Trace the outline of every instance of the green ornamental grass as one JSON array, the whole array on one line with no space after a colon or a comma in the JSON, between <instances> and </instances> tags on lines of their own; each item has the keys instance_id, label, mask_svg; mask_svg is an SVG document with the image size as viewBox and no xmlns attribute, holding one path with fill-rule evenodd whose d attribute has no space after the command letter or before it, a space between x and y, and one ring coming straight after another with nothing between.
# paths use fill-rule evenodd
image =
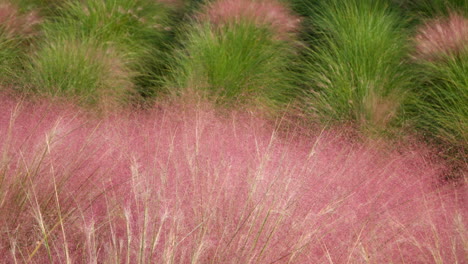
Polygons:
<instances>
[{"instance_id":1,"label":"green ornamental grass","mask_svg":"<svg viewBox=\"0 0 468 264\"><path fill-rule=\"evenodd\" d=\"M309 10L311 22L314 28L314 39L305 57L305 85L308 89L305 98L306 109L310 112L312 118L327 122L345 122L353 120L362 126L376 128L384 128L394 121L400 109L400 105L408 88L412 86L412 75L404 61L407 53L406 37L401 20L398 14L388 6L386 1L353 0L349 1L332 0L328 1L309 2Z\"/></svg>"},{"instance_id":2,"label":"green ornamental grass","mask_svg":"<svg viewBox=\"0 0 468 264\"><path fill-rule=\"evenodd\" d=\"M176 51L171 68L172 73L168 78L167 86L174 94L182 94L188 91L190 95L196 94L208 97L217 103L228 105L238 103L255 108L262 108L268 112L288 103L297 92L293 83L294 79L292 68L296 61L297 47L295 43L300 20L282 1L270 0L253 1L249 0L220 0L203 2L199 7L199 11L194 13L190 25L183 29L180 35L181 48Z\"/></svg>"},{"instance_id":3,"label":"green ornamental grass","mask_svg":"<svg viewBox=\"0 0 468 264\"><path fill-rule=\"evenodd\" d=\"M77 98L82 103L93 105L102 104L113 105L120 103L125 97L129 96L133 88L132 77L132 73L127 67L122 55L112 51L109 47L90 41L86 41L69 39L57 40L52 43L49 43L38 51L33 61L34 68L31 72L31 78L35 80L34 85L40 88L40 92L53 96L68 96Z\"/></svg>"},{"instance_id":4,"label":"green ornamental grass","mask_svg":"<svg viewBox=\"0 0 468 264\"><path fill-rule=\"evenodd\" d=\"M153 89L160 81L160 75L164 69L166 38L170 29L167 25L170 13L168 8L158 2L143 0L133 0L129 1L117 0L95 1L67 1L59 10L58 15L43 25L44 39L31 61L30 73L32 77L31 81L37 91L64 95L71 94L84 98L88 102L96 102L100 100L103 88L109 86L104 84L114 82L116 77L119 83L131 83L131 85L125 85L123 90L116 86L113 90L119 89L118 95L125 95L122 91L131 88L134 94L148 95L154 93Z\"/></svg>"},{"instance_id":5,"label":"green ornamental grass","mask_svg":"<svg viewBox=\"0 0 468 264\"><path fill-rule=\"evenodd\" d=\"M27 12L22 10L12 1L0 0L0 85L10 85L19 81L17 79L21 74L23 61L25 56L27 56L28 49L34 38L37 33L37 25L40 23L41 19L35 10Z\"/></svg>"},{"instance_id":6,"label":"green ornamental grass","mask_svg":"<svg viewBox=\"0 0 468 264\"><path fill-rule=\"evenodd\" d=\"M15 66L17 63L17 59L19 55L18 52L18 43L14 40L5 37L1 31L0 33L0 84L3 84L12 78L15 74Z\"/></svg>"},{"instance_id":7,"label":"green ornamental grass","mask_svg":"<svg viewBox=\"0 0 468 264\"><path fill-rule=\"evenodd\" d=\"M403 24L399 14L390 8L386 1L355 0L345 1L332 0L328 1L309 1L308 9L314 30L314 38L305 57L305 77L307 90L304 104L311 117L326 122L344 122L352 120L365 127L382 129L387 127L395 121L400 109L400 105L408 90L413 84L413 76L405 60L407 52L406 35L403 29Z\"/></svg>"},{"instance_id":8,"label":"green ornamental grass","mask_svg":"<svg viewBox=\"0 0 468 264\"><path fill-rule=\"evenodd\" d=\"M407 114L419 130L423 132L427 139L434 140L438 143L442 143L445 155L449 155L454 162L466 167L467 163L466 154L468 147L468 66L468 19L459 13L452 11L449 15L442 15L428 20L417 27L417 32L414 38L414 50L413 57L420 71L418 75L422 81L422 85L415 87L407 106Z\"/></svg>"},{"instance_id":9,"label":"green ornamental grass","mask_svg":"<svg viewBox=\"0 0 468 264\"><path fill-rule=\"evenodd\" d=\"M435 136L442 141L466 150L468 149L468 80L468 46L463 53L453 56L445 56L443 59L435 61L426 61L421 63L424 76L426 81L426 85L422 87L414 94L413 103L416 107L419 114L417 114L418 119L417 123L420 128L427 133Z\"/></svg>"},{"instance_id":10,"label":"green ornamental grass","mask_svg":"<svg viewBox=\"0 0 468 264\"><path fill-rule=\"evenodd\" d=\"M293 52L286 42L274 39L271 32L266 28L259 27L249 22L242 22L234 24L227 24L220 27L216 27L209 24L198 24L190 28L187 34L184 49L179 50L175 60L172 78L170 86L176 86L178 92L187 89L195 90L212 98L221 103L244 102L257 103L269 107L288 100L288 95L293 89L288 68L292 61Z\"/></svg>"}]
</instances>

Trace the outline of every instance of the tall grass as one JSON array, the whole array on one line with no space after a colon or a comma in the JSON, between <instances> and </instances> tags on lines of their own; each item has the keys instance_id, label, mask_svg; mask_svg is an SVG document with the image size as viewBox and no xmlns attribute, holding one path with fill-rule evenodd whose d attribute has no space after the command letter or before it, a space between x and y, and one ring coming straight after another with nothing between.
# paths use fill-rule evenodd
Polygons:
<instances>
[{"instance_id":1,"label":"tall grass","mask_svg":"<svg viewBox=\"0 0 468 264\"><path fill-rule=\"evenodd\" d=\"M177 92L192 90L213 98L217 101L225 103L240 102L249 102L253 105L274 106L281 102L287 102L294 89L291 80L291 74L288 68L293 62L294 50L286 39L292 33L292 28L288 28L286 24L279 24L276 18L280 18L285 23L295 23L295 17L285 13L287 9L278 10L277 4L273 6L274 1L235 1L218 1L203 8L198 18L186 31L183 47L176 56L170 83L177 88ZM273 11L273 15L268 14Z\"/></svg>"},{"instance_id":2,"label":"tall grass","mask_svg":"<svg viewBox=\"0 0 468 264\"><path fill-rule=\"evenodd\" d=\"M421 76L425 81L425 85L415 91L412 102L412 106L416 112L416 123L426 134L434 136L440 141L455 147L460 152L458 156L465 169L467 165L466 154L468 147L468 107L466 103L468 99L468 79L467 75L468 67L468 19L453 13L447 17L434 18L419 27L415 39L415 59L421 68Z\"/></svg>"},{"instance_id":3,"label":"tall grass","mask_svg":"<svg viewBox=\"0 0 468 264\"><path fill-rule=\"evenodd\" d=\"M4 261L38 263L50 262L71 263L266 263L277 262L300 263L350 262L389 263L394 262L455 263L464 261L466 236L466 186L437 185L436 177L446 169L442 164L430 162L424 148L393 151L377 142L353 143L331 131L306 137L293 133L281 134L274 127L251 114L235 113L220 118L210 107L189 105L162 105L162 109L114 116L94 120L77 113L68 105L51 107L48 103L23 103L19 111L17 101L2 96L0 130L10 136L0 139L1 154L0 215L2 235L0 253Z\"/></svg>"},{"instance_id":4,"label":"tall grass","mask_svg":"<svg viewBox=\"0 0 468 264\"><path fill-rule=\"evenodd\" d=\"M175 69L174 78L178 87L198 90L220 102L226 103L230 101L247 101L265 104L270 100L280 100L290 87L285 75L287 70L286 62L290 61L290 50L282 44L272 41L269 32L249 24L223 28L221 32L214 33L209 25L199 25L188 32L187 43L176 60L178 63Z\"/></svg>"},{"instance_id":5,"label":"tall grass","mask_svg":"<svg viewBox=\"0 0 468 264\"><path fill-rule=\"evenodd\" d=\"M464 51L464 53L454 57L449 57L443 62L430 62L424 63L425 68L430 78L430 87L426 86L424 91L418 91L422 94L417 95L421 98L422 103L420 111L423 116L422 122L427 131L432 131L449 142L466 147L468 147L468 107L466 103L468 99L468 78L466 74L468 67L468 51Z\"/></svg>"},{"instance_id":6,"label":"tall grass","mask_svg":"<svg viewBox=\"0 0 468 264\"><path fill-rule=\"evenodd\" d=\"M19 72L22 70L22 63L26 54L28 45L33 36L37 33L37 25L41 20L37 13L33 11L25 12L21 12L20 8L11 2L9 1L0 1L0 84L10 84L17 81L16 78L20 76Z\"/></svg>"},{"instance_id":7,"label":"tall grass","mask_svg":"<svg viewBox=\"0 0 468 264\"><path fill-rule=\"evenodd\" d=\"M2 85L12 79L12 78L16 73L16 68L18 61L19 54L18 53L18 44L13 38L13 40L0 35L0 77L0 83Z\"/></svg>"},{"instance_id":8,"label":"tall grass","mask_svg":"<svg viewBox=\"0 0 468 264\"><path fill-rule=\"evenodd\" d=\"M314 30L314 38L311 42L311 49L306 53L305 72L306 85L309 89L304 104L312 117L328 122L345 122L352 119L362 126L381 129L389 128L399 114L401 104L407 92L414 84L413 74L405 61L407 50L407 36L404 30L404 22L398 13L391 8L386 1L379 0L375 1L362 0L342 1L330 0L332 1L309 1L308 10Z\"/></svg>"},{"instance_id":9,"label":"tall grass","mask_svg":"<svg viewBox=\"0 0 468 264\"><path fill-rule=\"evenodd\" d=\"M135 75L128 67L127 60L122 54L96 42L79 40L69 38L61 40L56 39L53 44L48 44L36 52L32 67L34 67L30 72L30 78L34 81L33 88L41 93L45 93L52 96L64 96L75 97L82 103L89 105L98 105L102 107L112 107L125 102L128 102L128 98L135 95L134 84L131 79Z\"/></svg>"},{"instance_id":10,"label":"tall grass","mask_svg":"<svg viewBox=\"0 0 468 264\"><path fill-rule=\"evenodd\" d=\"M50 93L74 94L88 99L84 101L100 101L100 94L107 86L101 84L111 83L117 78L132 83L124 88L114 87L114 91L119 90L117 94L122 95L124 90L129 88L136 94L148 95L153 93L162 72L165 59L164 51L167 37L170 9L164 5L157 2L142 0L123 1L119 0L107 1L68 1L61 6L57 15L43 26L45 34L44 40L31 60L30 72L35 90ZM76 83L83 79L82 84Z\"/></svg>"},{"instance_id":11,"label":"tall grass","mask_svg":"<svg viewBox=\"0 0 468 264\"><path fill-rule=\"evenodd\" d=\"M80 210L84 210L91 205L100 191L91 187L96 183L93 175L99 176L94 163L96 156L91 159L89 154L99 149L87 144L93 141L92 133L82 134L82 124L76 121L80 116L69 106L55 108L46 103L34 105L17 101L2 93L2 112L0 148L0 215L2 239L0 243L0 249L2 261L8 262L25 262L38 263L51 262L72 263L70 256L74 250L67 243L67 239L72 237L79 230L76 225L80 215ZM61 111L67 118L61 119L50 115L49 111ZM66 154L68 161L63 160L64 156L59 153L70 148L75 148L76 152ZM75 143L63 141L71 134L80 139ZM32 125L25 129L20 123ZM84 148L88 151L85 155ZM80 171L84 174L76 173Z\"/></svg>"}]
</instances>

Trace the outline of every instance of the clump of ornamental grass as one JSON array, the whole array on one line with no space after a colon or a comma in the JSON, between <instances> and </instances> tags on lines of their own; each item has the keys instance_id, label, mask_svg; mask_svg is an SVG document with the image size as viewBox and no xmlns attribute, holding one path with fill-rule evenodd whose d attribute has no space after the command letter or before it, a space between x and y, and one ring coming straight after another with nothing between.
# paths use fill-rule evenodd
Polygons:
<instances>
[{"instance_id":1,"label":"clump of ornamental grass","mask_svg":"<svg viewBox=\"0 0 468 264\"><path fill-rule=\"evenodd\" d=\"M390 8L386 1L379 0L375 1L364 0L340 1L333 0L309 3L308 8L310 22L313 26L314 30L310 49L306 52L304 65L305 85L308 88L304 99L305 109L313 120L320 120L327 123L354 121L364 128L383 130L391 127L399 114L401 104L409 88L413 86L413 75L405 61L407 50L407 37L404 30L404 24L398 12Z\"/></svg>"},{"instance_id":2,"label":"clump of ornamental grass","mask_svg":"<svg viewBox=\"0 0 468 264\"><path fill-rule=\"evenodd\" d=\"M13 122L10 116L18 103L1 97L0 110L8 115L0 115L0 130L11 131L9 138L0 138L2 153L1 167L4 179L20 181L19 172L28 175L21 188L0 184L8 195L1 198L0 210L12 210L25 217L16 219L13 225L8 214L0 214L2 232L9 234L1 236L0 258L10 262L53 263L321 263L395 263L461 263L465 260L466 226L466 186L440 185L435 178L446 170L444 164L434 160L424 147L393 150L381 142L353 142L331 130L312 136L279 133L273 125L256 116L238 111L220 117L211 107L202 104L194 105L162 104L154 110L115 115L95 120L75 115L72 107L62 109L44 104L25 103ZM9 197L23 197L23 206L8 206L15 200ZM31 244L19 244L19 233L28 238ZM25 152L3 151L18 146ZM17 233L8 226L21 226ZM88 185L80 184L81 179L87 179ZM57 184L44 184L55 179ZM65 183L61 192L59 182ZM29 195L21 194L29 189Z\"/></svg>"},{"instance_id":3,"label":"clump of ornamental grass","mask_svg":"<svg viewBox=\"0 0 468 264\"><path fill-rule=\"evenodd\" d=\"M102 108L111 108L122 104L129 101L128 98L135 95L135 85L132 79L135 74L128 66L128 59L122 53L103 44L91 40L85 41L77 39L55 39L53 43L47 43L36 52L32 61L30 73L30 77L33 82L31 87L39 93L51 96L64 96L76 99L82 104L98 106Z\"/></svg>"},{"instance_id":4,"label":"clump of ornamental grass","mask_svg":"<svg viewBox=\"0 0 468 264\"><path fill-rule=\"evenodd\" d=\"M18 44L15 40L5 38L0 35L0 61L1 59L0 66L0 84L4 84L10 80L15 76L16 72L16 68L18 61L19 54L18 53Z\"/></svg>"},{"instance_id":5,"label":"clump of ornamental grass","mask_svg":"<svg viewBox=\"0 0 468 264\"><path fill-rule=\"evenodd\" d=\"M445 58L442 62L424 62L423 67L428 78L428 83L419 91L418 102L419 112L421 116L420 123L426 132L435 135L444 141L462 147L465 154L468 147L468 107L466 103L468 99L468 78L466 73L468 70L468 46L465 46L464 50L460 55ZM465 156L465 165L468 164Z\"/></svg>"},{"instance_id":6,"label":"clump of ornamental grass","mask_svg":"<svg viewBox=\"0 0 468 264\"><path fill-rule=\"evenodd\" d=\"M415 46L414 60L419 64L424 85L416 90L411 101L411 113L415 113L415 122L426 134L434 137L441 142L446 143L455 148L455 155L463 168L467 168L466 152L468 148L468 107L466 103L468 99L468 78L466 73L468 69L468 19L453 13L449 16L444 18L436 18L427 22L419 28L414 40Z\"/></svg>"},{"instance_id":7,"label":"clump of ornamental grass","mask_svg":"<svg viewBox=\"0 0 468 264\"><path fill-rule=\"evenodd\" d=\"M243 1L217 1L202 7L202 11L193 22L194 24L185 31L183 46L175 56L173 66L173 73L169 79L169 87L175 86L176 93L187 91L195 92L211 98L215 101L230 104L234 102L250 104L256 106L271 107L288 101L294 92L294 88L292 84L292 75L289 68L293 62L294 54L294 49L291 45L291 36L297 28L297 18L289 13L286 8L274 1Z\"/></svg>"},{"instance_id":8,"label":"clump of ornamental grass","mask_svg":"<svg viewBox=\"0 0 468 264\"><path fill-rule=\"evenodd\" d=\"M37 32L37 24L39 24L41 20L37 13L32 11L25 13L20 12L19 8L9 1L2 0L0 3L0 84L12 82L19 75L18 73L21 69L22 59L26 51L26 47L29 41Z\"/></svg>"},{"instance_id":9,"label":"clump of ornamental grass","mask_svg":"<svg viewBox=\"0 0 468 264\"><path fill-rule=\"evenodd\" d=\"M68 1L61 6L57 15L44 24L44 40L39 46L36 53L32 58L30 68L31 80L34 90L57 95L74 95L84 98L84 101L96 102L105 101L107 95L117 100L124 101L136 94L147 96L152 95L164 68L166 42L170 30L169 23L170 9L163 4L158 2L143 0L90 1ZM113 92L107 92L108 83L116 82L126 85L111 85Z\"/></svg>"}]
</instances>

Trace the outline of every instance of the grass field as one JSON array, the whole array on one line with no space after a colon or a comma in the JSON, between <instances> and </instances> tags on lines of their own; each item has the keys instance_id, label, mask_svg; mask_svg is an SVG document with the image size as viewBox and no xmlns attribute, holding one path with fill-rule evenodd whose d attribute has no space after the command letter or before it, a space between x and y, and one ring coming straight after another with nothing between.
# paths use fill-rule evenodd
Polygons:
<instances>
[{"instance_id":1,"label":"grass field","mask_svg":"<svg viewBox=\"0 0 468 264\"><path fill-rule=\"evenodd\" d=\"M231 0L196 1L192 0L92 0L55 2L47 0L0 0L0 207L0 258L6 263L466 263L468 252L467 152L468 95L468 27L467 8L463 1L351 0Z\"/></svg>"}]
</instances>

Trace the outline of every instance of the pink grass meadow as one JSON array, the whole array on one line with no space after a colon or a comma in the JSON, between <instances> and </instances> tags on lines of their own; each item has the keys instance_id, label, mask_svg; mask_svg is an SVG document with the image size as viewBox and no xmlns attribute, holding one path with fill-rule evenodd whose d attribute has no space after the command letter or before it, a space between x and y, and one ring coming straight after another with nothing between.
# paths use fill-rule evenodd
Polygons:
<instances>
[{"instance_id":1,"label":"pink grass meadow","mask_svg":"<svg viewBox=\"0 0 468 264\"><path fill-rule=\"evenodd\" d=\"M463 263L466 259L467 244L466 219L467 207L466 184L442 184L437 180L446 168L442 163L432 159L429 151L424 147L389 148L382 142L362 142L350 139L336 131L322 131L313 136L276 130L274 125L250 114L242 113L220 114L205 105L165 105L151 110L117 114L102 118L91 116L70 105L52 105L46 101L36 102L20 101L8 96L2 96L0 104L1 159L0 170L0 258L7 262L53 263Z\"/></svg>"},{"instance_id":2,"label":"pink grass meadow","mask_svg":"<svg viewBox=\"0 0 468 264\"><path fill-rule=\"evenodd\" d=\"M300 26L300 18L292 13L284 4L274 0L219 0L208 4L200 15L200 19L204 21L208 21L215 25L220 26L232 23L248 22L255 23L257 26L270 28L278 39L288 39L290 35L298 31Z\"/></svg>"},{"instance_id":3,"label":"pink grass meadow","mask_svg":"<svg viewBox=\"0 0 468 264\"><path fill-rule=\"evenodd\" d=\"M419 58L432 60L444 56L457 54L467 49L468 45L468 19L461 15L452 12L448 17L433 19L428 21L420 27L415 38L416 48L416 57Z\"/></svg>"}]
</instances>

